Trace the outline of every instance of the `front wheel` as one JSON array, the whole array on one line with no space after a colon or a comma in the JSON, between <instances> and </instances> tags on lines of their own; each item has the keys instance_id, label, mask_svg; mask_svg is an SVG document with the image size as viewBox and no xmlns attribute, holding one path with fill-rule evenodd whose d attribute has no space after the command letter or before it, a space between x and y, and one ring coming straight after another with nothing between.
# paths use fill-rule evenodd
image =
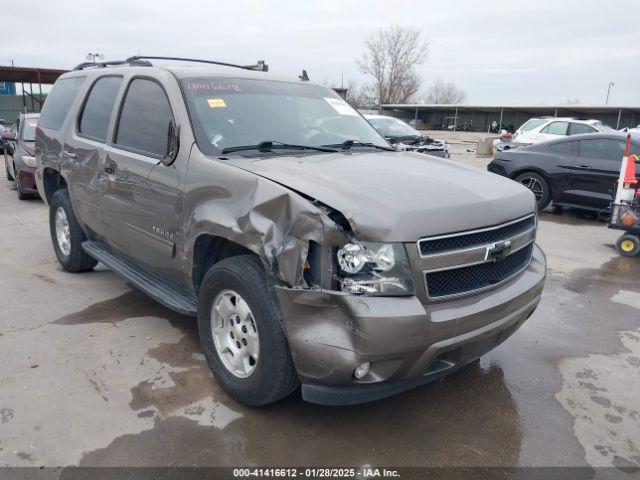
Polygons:
<instances>
[{"instance_id":1,"label":"front wheel","mask_svg":"<svg viewBox=\"0 0 640 480\"><path fill-rule=\"evenodd\" d=\"M299 383L284 330L282 316L278 301L262 265L255 256L243 255L225 259L214 265L205 276L199 289L198 324L200 338L208 364L221 386L232 398L247 406L261 406L269 404L287 396L298 387Z\"/></svg>"},{"instance_id":2,"label":"front wheel","mask_svg":"<svg viewBox=\"0 0 640 480\"><path fill-rule=\"evenodd\" d=\"M93 258L84 252L81 245L87 239L78 222L73 211L68 192L66 189L59 189L53 195L49 203L50 207L50 228L51 236L55 252L59 262L66 271L73 272L80 272L91 270L98 262Z\"/></svg>"},{"instance_id":3,"label":"front wheel","mask_svg":"<svg viewBox=\"0 0 640 480\"><path fill-rule=\"evenodd\" d=\"M551 193L549 185L545 178L540 174L533 172L526 172L517 176L514 180L525 186L534 194L539 211L541 211L548 206L551 200Z\"/></svg>"},{"instance_id":4,"label":"front wheel","mask_svg":"<svg viewBox=\"0 0 640 480\"><path fill-rule=\"evenodd\" d=\"M624 234L618 238L616 242L615 247L618 253L623 256L630 257L636 256L640 251L640 239L638 235L630 234Z\"/></svg>"}]
</instances>

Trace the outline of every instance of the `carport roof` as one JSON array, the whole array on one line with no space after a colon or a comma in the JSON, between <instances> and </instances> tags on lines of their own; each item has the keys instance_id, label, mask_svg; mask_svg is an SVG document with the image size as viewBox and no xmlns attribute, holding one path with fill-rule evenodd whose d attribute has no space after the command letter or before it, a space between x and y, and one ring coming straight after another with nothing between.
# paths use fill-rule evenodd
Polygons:
<instances>
[{"instance_id":1,"label":"carport roof","mask_svg":"<svg viewBox=\"0 0 640 480\"><path fill-rule=\"evenodd\" d=\"M68 70L43 68L22 67L0 66L0 82L31 83L53 84L61 75L67 72Z\"/></svg>"},{"instance_id":2,"label":"carport roof","mask_svg":"<svg viewBox=\"0 0 640 480\"><path fill-rule=\"evenodd\" d=\"M383 104L381 108L392 109L400 109L413 110L417 109L432 110L472 110L487 111L514 110L530 112L547 112L554 109L561 110L568 110L582 113L593 112L598 112L617 111L621 109L627 111L640 111L640 106L595 105L575 105L571 104L549 105L476 105L454 104Z\"/></svg>"}]
</instances>

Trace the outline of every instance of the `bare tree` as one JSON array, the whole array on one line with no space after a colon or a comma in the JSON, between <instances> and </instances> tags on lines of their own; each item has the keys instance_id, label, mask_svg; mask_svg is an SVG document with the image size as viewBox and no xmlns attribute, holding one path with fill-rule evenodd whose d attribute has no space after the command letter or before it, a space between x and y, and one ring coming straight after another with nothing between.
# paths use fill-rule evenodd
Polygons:
<instances>
[{"instance_id":1,"label":"bare tree","mask_svg":"<svg viewBox=\"0 0 640 480\"><path fill-rule=\"evenodd\" d=\"M373 76L375 80L373 87L375 94L375 100L382 104L405 103L419 91L421 81L415 71L415 67L424 63L428 53L428 41L421 39L421 33L416 29L394 25L386 29L379 30L365 40L365 53L356 62L362 72Z\"/></svg>"},{"instance_id":2,"label":"bare tree","mask_svg":"<svg viewBox=\"0 0 640 480\"><path fill-rule=\"evenodd\" d=\"M577 105L583 102L582 101L580 98L576 97L569 97L571 98L567 98L566 103L568 105Z\"/></svg>"},{"instance_id":3,"label":"bare tree","mask_svg":"<svg viewBox=\"0 0 640 480\"><path fill-rule=\"evenodd\" d=\"M425 102L429 104L457 104L463 102L467 97L467 93L460 89L452 82L445 82L441 79L437 79L435 83L431 86L425 99Z\"/></svg>"},{"instance_id":4,"label":"bare tree","mask_svg":"<svg viewBox=\"0 0 640 480\"><path fill-rule=\"evenodd\" d=\"M355 108L371 107L375 105L376 99L375 91L369 86L361 86L356 80L348 79L344 85L340 85L337 83L324 79L321 83L323 85L333 89L339 89L344 88L346 91L346 95L345 100Z\"/></svg>"}]
</instances>

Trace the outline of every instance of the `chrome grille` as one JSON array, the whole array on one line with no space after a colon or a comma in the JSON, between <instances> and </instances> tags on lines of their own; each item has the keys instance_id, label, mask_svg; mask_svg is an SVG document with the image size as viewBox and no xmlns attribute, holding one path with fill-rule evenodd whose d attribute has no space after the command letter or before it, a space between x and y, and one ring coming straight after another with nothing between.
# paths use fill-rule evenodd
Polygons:
<instances>
[{"instance_id":1,"label":"chrome grille","mask_svg":"<svg viewBox=\"0 0 640 480\"><path fill-rule=\"evenodd\" d=\"M533 247L531 243L525 247L499 261L479 264L471 266L453 269L426 273L427 290L428 296L432 298L453 295L485 288L502 282L525 268L530 263Z\"/></svg>"},{"instance_id":2,"label":"chrome grille","mask_svg":"<svg viewBox=\"0 0 640 480\"><path fill-rule=\"evenodd\" d=\"M420 254L424 256L453 250L457 250L490 243L506 239L527 231L535 227L535 215L530 216L520 219L498 226L467 232L423 239L418 242Z\"/></svg>"},{"instance_id":3,"label":"chrome grille","mask_svg":"<svg viewBox=\"0 0 640 480\"><path fill-rule=\"evenodd\" d=\"M536 229L536 216L532 214L498 225L476 230L420 239L417 243L419 257L414 268L422 272L427 299L435 300L474 293L501 283L516 275L527 267L531 261Z\"/></svg>"}]
</instances>

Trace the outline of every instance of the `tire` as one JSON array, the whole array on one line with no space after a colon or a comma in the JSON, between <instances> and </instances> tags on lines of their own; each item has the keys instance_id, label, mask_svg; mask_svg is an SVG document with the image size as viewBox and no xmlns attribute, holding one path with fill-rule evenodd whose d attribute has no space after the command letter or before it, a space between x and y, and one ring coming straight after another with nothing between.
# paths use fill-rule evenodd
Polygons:
<instances>
[{"instance_id":1,"label":"tire","mask_svg":"<svg viewBox=\"0 0 640 480\"><path fill-rule=\"evenodd\" d=\"M615 246L616 250L621 256L630 257L636 256L640 251L640 239L638 235L631 234L627 233L619 237L616 242Z\"/></svg>"},{"instance_id":2,"label":"tire","mask_svg":"<svg viewBox=\"0 0 640 480\"><path fill-rule=\"evenodd\" d=\"M548 206L551 200L551 193L549 185L545 178L540 174L533 172L525 172L518 175L514 180L522 184L534 193L539 211L541 211Z\"/></svg>"},{"instance_id":3,"label":"tire","mask_svg":"<svg viewBox=\"0 0 640 480\"><path fill-rule=\"evenodd\" d=\"M74 214L67 189L60 189L55 192L49 201L50 211L50 228L51 236L55 252L59 262L66 271L73 272L81 272L90 270L99 262L84 252L81 245L87 239L78 222ZM63 212L66 220L68 233L66 235L68 243L62 245L58 238L58 232L59 224L56 223L59 210Z\"/></svg>"},{"instance_id":4,"label":"tire","mask_svg":"<svg viewBox=\"0 0 640 480\"><path fill-rule=\"evenodd\" d=\"M267 405L288 396L299 386L299 382L283 327L282 315L277 297L259 259L251 255L242 255L225 259L214 265L205 276L199 289L198 323L200 339L209 367L223 389L238 402L251 407ZM250 310L250 315L246 315L244 320L238 321L235 314L213 318L213 306L219 302L225 303L225 299L230 301L229 305L241 312L246 305ZM233 371L229 364L236 359L248 359L248 363L240 361L245 370L243 374ZM256 337L259 350L252 366L250 352ZM212 323L225 326L217 332L227 332L231 340L227 340L227 335L222 333L213 334ZM244 340L255 338L249 345ZM230 326L235 318L235 327ZM225 312L223 307L220 312Z\"/></svg>"},{"instance_id":5,"label":"tire","mask_svg":"<svg viewBox=\"0 0 640 480\"><path fill-rule=\"evenodd\" d=\"M17 177L15 181L16 185L16 189L17 195L19 200L25 200L32 199L33 195L22 191L21 188L20 182L18 178Z\"/></svg>"},{"instance_id":6,"label":"tire","mask_svg":"<svg viewBox=\"0 0 640 480\"><path fill-rule=\"evenodd\" d=\"M5 163L5 167L7 179L9 181L15 181L14 177L11 172L8 165L8 161L6 155L2 155L4 156Z\"/></svg>"}]
</instances>

